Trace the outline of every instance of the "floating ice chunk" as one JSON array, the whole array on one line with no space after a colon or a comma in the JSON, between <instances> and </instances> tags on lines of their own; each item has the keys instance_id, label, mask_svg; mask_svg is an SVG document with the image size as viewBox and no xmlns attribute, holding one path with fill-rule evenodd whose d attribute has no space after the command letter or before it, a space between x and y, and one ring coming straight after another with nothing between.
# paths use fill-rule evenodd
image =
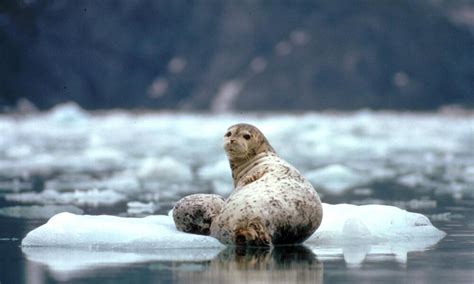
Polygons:
<instances>
[{"instance_id":1,"label":"floating ice chunk","mask_svg":"<svg viewBox=\"0 0 474 284\"><path fill-rule=\"evenodd\" d=\"M373 190L370 188L357 188L353 190L353 194L361 196L369 196L373 194Z\"/></svg>"},{"instance_id":2,"label":"floating ice chunk","mask_svg":"<svg viewBox=\"0 0 474 284\"><path fill-rule=\"evenodd\" d=\"M405 186L414 188L424 186L431 184L431 183L423 174L419 173L413 173L405 175L398 177L396 181L400 184Z\"/></svg>"},{"instance_id":3,"label":"floating ice chunk","mask_svg":"<svg viewBox=\"0 0 474 284\"><path fill-rule=\"evenodd\" d=\"M123 193L127 195L138 190L140 186L138 179L129 172L124 172L122 173L118 173L108 178L101 180L102 184L102 187L114 190Z\"/></svg>"},{"instance_id":4,"label":"floating ice chunk","mask_svg":"<svg viewBox=\"0 0 474 284\"><path fill-rule=\"evenodd\" d=\"M430 220L436 221L447 222L448 222L454 219L463 219L464 217L463 215L459 214L455 214L448 212L445 213L433 214L430 216L429 215Z\"/></svg>"},{"instance_id":5,"label":"floating ice chunk","mask_svg":"<svg viewBox=\"0 0 474 284\"><path fill-rule=\"evenodd\" d=\"M466 181L473 185L474 185L474 166L469 166L464 169L464 171L463 176L465 180Z\"/></svg>"},{"instance_id":6,"label":"floating ice chunk","mask_svg":"<svg viewBox=\"0 0 474 284\"><path fill-rule=\"evenodd\" d=\"M217 180L216 180L211 182L212 190L213 193L226 197L229 196L233 189L233 181L225 182Z\"/></svg>"},{"instance_id":7,"label":"floating ice chunk","mask_svg":"<svg viewBox=\"0 0 474 284\"><path fill-rule=\"evenodd\" d=\"M85 158L95 163L105 163L112 164L121 163L125 163L126 159L126 157L123 152L117 150L110 147L96 147L92 148L89 148L83 153Z\"/></svg>"},{"instance_id":8,"label":"floating ice chunk","mask_svg":"<svg viewBox=\"0 0 474 284\"><path fill-rule=\"evenodd\" d=\"M397 207L408 209L420 210L421 209L429 209L436 208L437 206L437 202L436 200L422 199L411 199L413 200L405 201L394 201L392 204Z\"/></svg>"},{"instance_id":9,"label":"floating ice chunk","mask_svg":"<svg viewBox=\"0 0 474 284\"><path fill-rule=\"evenodd\" d=\"M106 249L118 248L139 249L202 248L218 248L224 246L215 239L211 237L185 233L181 232L176 229L172 218L163 215L140 218L127 218L101 215L103 216L76 215L68 213L61 213L51 218L46 224L30 232L22 241L22 246L91 247Z\"/></svg>"},{"instance_id":10,"label":"floating ice chunk","mask_svg":"<svg viewBox=\"0 0 474 284\"><path fill-rule=\"evenodd\" d=\"M221 160L213 164L207 165L199 169L197 173L199 179L210 182L212 188L212 192L219 195L224 196L228 196L233 188L232 184L233 184L228 160Z\"/></svg>"},{"instance_id":11,"label":"floating ice chunk","mask_svg":"<svg viewBox=\"0 0 474 284\"><path fill-rule=\"evenodd\" d=\"M367 178L357 173L353 170L345 166L341 165L331 165L323 168L314 170L306 173L305 176L315 187L320 187L329 193L338 195L343 193L348 189L364 184L367 180Z\"/></svg>"},{"instance_id":12,"label":"floating ice chunk","mask_svg":"<svg viewBox=\"0 0 474 284\"><path fill-rule=\"evenodd\" d=\"M32 190L33 186L32 182L25 182L18 179L14 179L10 181L0 181L0 192L4 191L11 192L17 192L27 190Z\"/></svg>"},{"instance_id":13,"label":"floating ice chunk","mask_svg":"<svg viewBox=\"0 0 474 284\"><path fill-rule=\"evenodd\" d=\"M199 169L197 174L200 179L205 180L211 181L218 180L226 182L232 184L231 172L229 164L230 163L226 160L221 160L213 164L207 165Z\"/></svg>"},{"instance_id":14,"label":"floating ice chunk","mask_svg":"<svg viewBox=\"0 0 474 284\"><path fill-rule=\"evenodd\" d=\"M165 157L161 158L148 158L144 161L140 167L137 172L138 178L145 180L155 180L168 183L183 183L190 182L193 176L191 170L187 165L180 162L171 157Z\"/></svg>"},{"instance_id":15,"label":"floating ice chunk","mask_svg":"<svg viewBox=\"0 0 474 284\"><path fill-rule=\"evenodd\" d=\"M91 206L108 205L112 205L125 200L126 196L115 191L111 190L99 190L95 189L82 191L77 190L72 192L59 192L55 190L48 189L40 193L32 192L18 193L6 194L5 199L9 201L13 201L21 203L55 204L64 204L87 205Z\"/></svg>"},{"instance_id":16,"label":"floating ice chunk","mask_svg":"<svg viewBox=\"0 0 474 284\"><path fill-rule=\"evenodd\" d=\"M125 171L126 172L117 173L111 176L104 176L99 179L94 178L89 175L73 174L65 174L45 182L45 188L58 191L73 190L86 191L91 188L96 188L100 190L104 189L108 189L127 194L135 192L140 188L140 185L137 178L133 173Z\"/></svg>"},{"instance_id":17,"label":"floating ice chunk","mask_svg":"<svg viewBox=\"0 0 474 284\"><path fill-rule=\"evenodd\" d=\"M22 241L22 249L28 260L47 265L54 275L64 280L70 279L74 274L103 267L131 263L157 261L220 261L229 256L218 241L211 237L184 233L176 230L171 212L165 216L150 216L143 218L125 218L109 216L81 216L68 213L61 213L53 217L44 225L30 232ZM324 208L323 223L316 233L305 243L317 256L319 260L331 260L343 258L348 266L358 266L367 259L375 261L393 259L398 262L406 264L408 252L425 250L439 241L445 234L433 227L423 215L407 212L394 207L377 205L357 206L344 204L336 205L323 204Z\"/></svg>"},{"instance_id":18,"label":"floating ice chunk","mask_svg":"<svg viewBox=\"0 0 474 284\"><path fill-rule=\"evenodd\" d=\"M6 207L0 208L0 215L10 217L22 218L31 219L47 219L59 213L63 212L67 212L77 214L83 214L83 210L75 206L69 205L53 205L41 206L35 205L33 206L18 206Z\"/></svg>"},{"instance_id":19,"label":"floating ice chunk","mask_svg":"<svg viewBox=\"0 0 474 284\"><path fill-rule=\"evenodd\" d=\"M427 217L421 214L409 212L392 206L380 205L360 205L341 204L335 205L323 204L323 218L322 223L318 230L307 241L307 243L330 244L341 244L349 243L353 244L359 242L366 243L401 242L408 242L420 239L433 239L437 241L445 236L445 233L439 230L433 226Z\"/></svg>"},{"instance_id":20,"label":"floating ice chunk","mask_svg":"<svg viewBox=\"0 0 474 284\"><path fill-rule=\"evenodd\" d=\"M135 215L148 213L149 214L153 214L158 208L159 210L159 205L156 204L152 202L144 203L136 201L132 201L127 203L127 213Z\"/></svg>"},{"instance_id":21,"label":"floating ice chunk","mask_svg":"<svg viewBox=\"0 0 474 284\"><path fill-rule=\"evenodd\" d=\"M10 158L23 158L28 156L32 154L33 150L31 146L26 144L21 144L17 145L13 145L9 148L6 151L6 156Z\"/></svg>"},{"instance_id":22,"label":"floating ice chunk","mask_svg":"<svg viewBox=\"0 0 474 284\"><path fill-rule=\"evenodd\" d=\"M64 124L76 124L84 122L88 119L88 115L80 106L73 102L69 102L62 104L58 105L53 108L48 115L50 119L54 122Z\"/></svg>"},{"instance_id":23,"label":"floating ice chunk","mask_svg":"<svg viewBox=\"0 0 474 284\"><path fill-rule=\"evenodd\" d=\"M174 248L197 247L214 247L219 246L218 241L212 237L189 234L177 231L170 216L150 216L143 218L125 218L109 216L82 216L66 213L62 213L53 217L44 225L30 232L21 243L26 246L60 246L81 247L86 246L115 248L119 247L138 248ZM433 239L437 241L443 237L445 233L435 228L425 216L417 213L411 213L392 206L376 205L359 206L346 204L333 205L323 204L324 217L321 226L306 243L325 244L341 244L397 242L408 242L420 239Z\"/></svg>"}]
</instances>

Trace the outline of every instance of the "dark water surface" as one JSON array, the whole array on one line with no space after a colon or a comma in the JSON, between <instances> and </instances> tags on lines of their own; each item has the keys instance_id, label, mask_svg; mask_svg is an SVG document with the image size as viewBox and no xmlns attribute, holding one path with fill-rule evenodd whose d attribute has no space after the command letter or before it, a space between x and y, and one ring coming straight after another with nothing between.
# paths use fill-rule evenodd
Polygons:
<instances>
[{"instance_id":1,"label":"dark water surface","mask_svg":"<svg viewBox=\"0 0 474 284\"><path fill-rule=\"evenodd\" d=\"M444 220L433 221L434 225L446 232L447 236L437 244L424 251L408 253L406 260L398 259L391 254L382 254L372 253L370 248L351 247L335 248L335 252L327 253L327 248L322 248L312 245L290 246L276 247L270 250L262 249L250 249L230 247L218 252L214 258L204 261L156 261L133 263L108 264L109 258L98 259L96 264L82 269L63 271L27 259L21 249L20 242L27 232L45 222L47 220L27 220L19 218L0 218L0 223L1 283L135 283L198 282L211 283L234 282L319 283L472 283L474 275L474 225L472 204L464 203L431 210L430 214L457 212ZM347 262L347 257L351 250L368 251L361 263L353 264ZM135 251L136 254L146 254L151 252L145 251ZM153 254L160 254L160 250L154 250ZM163 250L168 255L171 250Z\"/></svg>"}]
</instances>

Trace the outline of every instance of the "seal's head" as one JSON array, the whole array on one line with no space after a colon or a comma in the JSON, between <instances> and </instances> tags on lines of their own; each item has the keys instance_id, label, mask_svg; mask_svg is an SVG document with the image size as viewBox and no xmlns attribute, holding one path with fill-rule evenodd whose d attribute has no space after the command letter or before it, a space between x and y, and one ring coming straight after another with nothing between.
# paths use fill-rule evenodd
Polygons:
<instances>
[{"instance_id":1,"label":"seal's head","mask_svg":"<svg viewBox=\"0 0 474 284\"><path fill-rule=\"evenodd\" d=\"M224 148L230 162L235 162L246 161L261 153L268 152L276 153L275 152L261 131L254 126L247 124L237 124L228 128L227 132L224 136Z\"/></svg>"}]
</instances>

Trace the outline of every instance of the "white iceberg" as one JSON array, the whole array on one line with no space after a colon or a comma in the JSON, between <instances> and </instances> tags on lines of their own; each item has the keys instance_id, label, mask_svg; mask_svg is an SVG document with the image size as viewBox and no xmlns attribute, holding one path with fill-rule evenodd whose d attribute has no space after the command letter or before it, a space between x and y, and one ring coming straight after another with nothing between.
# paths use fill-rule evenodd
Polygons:
<instances>
[{"instance_id":1,"label":"white iceberg","mask_svg":"<svg viewBox=\"0 0 474 284\"><path fill-rule=\"evenodd\" d=\"M63 204L86 205L91 206L108 205L112 205L120 202L126 200L126 196L113 190L100 190L96 189L86 190L77 190L70 192L60 192L56 190L48 189L38 193L34 192L14 193L6 194L5 199L9 201L14 201L20 203L54 204Z\"/></svg>"},{"instance_id":2,"label":"white iceberg","mask_svg":"<svg viewBox=\"0 0 474 284\"><path fill-rule=\"evenodd\" d=\"M231 172L228 160L224 159L223 159L211 164L206 165L199 169L198 170L197 174L200 179L208 181L213 181L217 180L225 182L232 184L232 181Z\"/></svg>"},{"instance_id":3,"label":"white iceberg","mask_svg":"<svg viewBox=\"0 0 474 284\"><path fill-rule=\"evenodd\" d=\"M83 110L80 106L73 102L66 103L60 104L51 109L47 115L50 120L54 123L65 124L75 124L84 123L88 118L87 112Z\"/></svg>"},{"instance_id":4,"label":"white iceberg","mask_svg":"<svg viewBox=\"0 0 474 284\"><path fill-rule=\"evenodd\" d=\"M410 242L422 239L433 239L435 243L444 237L445 233L439 230L433 226L427 217L421 214L409 212L393 206L381 205L361 205L341 204L335 205L327 204L323 204L323 219L321 224L317 231L305 242L307 243L322 244L348 244L363 243L376 244L388 242Z\"/></svg>"},{"instance_id":5,"label":"white iceberg","mask_svg":"<svg viewBox=\"0 0 474 284\"><path fill-rule=\"evenodd\" d=\"M129 195L139 190L140 186L139 182L135 175L129 171L125 171L114 174L110 176L104 176L98 179L89 175L71 174L67 174L56 177L45 182L45 188L48 190L54 190L59 192L69 190L86 191L92 189L98 189L103 190L108 189Z\"/></svg>"},{"instance_id":6,"label":"white iceberg","mask_svg":"<svg viewBox=\"0 0 474 284\"><path fill-rule=\"evenodd\" d=\"M186 164L182 163L171 157L167 157L157 158L148 158L144 160L142 164L137 171L137 176L142 180L146 180L157 181L167 183L188 183L192 180L193 176L190 168Z\"/></svg>"},{"instance_id":7,"label":"white iceberg","mask_svg":"<svg viewBox=\"0 0 474 284\"><path fill-rule=\"evenodd\" d=\"M368 179L362 175L351 169L347 167L342 165L337 164L335 165L330 165L323 168L317 169L306 173L305 176L311 183L311 184L317 188L321 188L325 192L338 195L343 193L347 190L354 187L364 184Z\"/></svg>"},{"instance_id":8,"label":"white iceberg","mask_svg":"<svg viewBox=\"0 0 474 284\"><path fill-rule=\"evenodd\" d=\"M149 214L153 214L160 206L151 201L147 203L145 203L137 201L130 201L132 202L127 202L127 213L132 215Z\"/></svg>"},{"instance_id":9,"label":"white iceberg","mask_svg":"<svg viewBox=\"0 0 474 284\"><path fill-rule=\"evenodd\" d=\"M6 207L0 208L0 215L3 216L18 218L35 219L46 219L51 217L59 213L63 212L67 212L77 214L83 214L83 210L75 206L69 205L50 205L42 206L35 205L31 206L16 206Z\"/></svg>"},{"instance_id":10,"label":"white iceberg","mask_svg":"<svg viewBox=\"0 0 474 284\"><path fill-rule=\"evenodd\" d=\"M182 262L215 261L233 262L235 260L225 247L212 237L185 233L176 230L171 214L138 218L128 218L109 216L83 216L66 213L62 213L53 217L44 225L30 232L22 241L22 250L28 260L47 265L57 279L70 279L77 272L83 273L88 270L94 271L103 267L155 261L178 261ZM391 206L377 205L358 206L345 204L334 205L324 204L324 214L323 222L317 232L303 244L305 249L314 252L311 258L322 260L344 259L348 266L358 266L367 259L378 261L382 259L392 259L399 263L406 263L409 252L426 250L444 237L445 233L433 227L427 218L420 214L408 212ZM258 261L267 260L257 256ZM251 253L246 259L252 259Z\"/></svg>"},{"instance_id":11,"label":"white iceberg","mask_svg":"<svg viewBox=\"0 0 474 284\"><path fill-rule=\"evenodd\" d=\"M472 115L454 116L441 113L426 114L375 112L366 111L350 113L256 114L256 113L215 115L161 112L151 113L133 113L125 111L115 111L95 113L86 112L73 104L64 104L44 113L20 116L0 115L0 172L9 180L21 177L27 180L33 176L55 177L59 174L92 174L102 182L105 175L113 175L122 172L126 172L133 187L153 191L158 187L160 192L177 183L183 188L200 187L199 192L229 192L220 182L228 182L231 177L221 145L222 136L229 125L240 122L248 122L257 125L267 136L278 153L295 166L324 193L338 194L357 187L364 187L381 180L398 183L416 190L435 190L436 194L447 194L457 198L471 197L474 178L472 136L472 126L474 119ZM57 189L64 189L59 182ZM138 197L125 193L133 199Z\"/></svg>"},{"instance_id":12,"label":"white iceberg","mask_svg":"<svg viewBox=\"0 0 474 284\"><path fill-rule=\"evenodd\" d=\"M45 224L30 232L22 241L23 246L95 247L100 248L148 248L152 249L161 248L195 248L218 247L222 246L217 240L211 237L184 233L176 230L172 217L161 215L138 218L127 218L111 216L84 216L67 213L62 213L53 217ZM426 216L416 213L412 213L392 206L378 205L368 205L360 206L345 204L334 205L323 204L324 217L320 228L305 242L319 245L328 244L366 243L371 244L377 244L387 242L409 242L421 239L431 239L437 241L444 237L445 233L435 228Z\"/></svg>"},{"instance_id":13,"label":"white iceberg","mask_svg":"<svg viewBox=\"0 0 474 284\"><path fill-rule=\"evenodd\" d=\"M106 249L160 249L183 248L211 248L224 246L215 239L211 237L185 233L176 230L172 217L163 215L149 216L141 218L127 218L103 215L99 216L83 215L77 215L69 213L60 213L51 218L47 223L30 232L22 241L22 246L42 246L65 247L76 247Z\"/></svg>"}]
</instances>

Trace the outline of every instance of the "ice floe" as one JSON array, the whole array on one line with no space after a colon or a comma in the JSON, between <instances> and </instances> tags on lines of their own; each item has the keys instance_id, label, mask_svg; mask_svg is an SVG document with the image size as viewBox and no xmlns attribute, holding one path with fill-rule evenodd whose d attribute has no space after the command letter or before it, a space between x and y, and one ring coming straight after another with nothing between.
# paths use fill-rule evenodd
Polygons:
<instances>
[{"instance_id":1,"label":"ice floe","mask_svg":"<svg viewBox=\"0 0 474 284\"><path fill-rule=\"evenodd\" d=\"M45 177L46 184L55 184L54 188L45 186L45 190L54 189L59 191L72 190L110 189L126 195L129 200L139 200L137 193L158 192L160 196L166 196L166 191L177 186L186 194L201 192L211 192L227 194L232 186L230 173L222 146L222 136L227 127L235 123L244 122L255 124L263 131L279 154L299 169L314 184L327 194L339 195L355 187L368 186L381 180L398 184L404 187L450 195L457 199L471 196L474 183L472 164L474 160L474 150L472 146L472 128L474 117L470 112L460 117L443 113L429 113L423 114L362 111L350 113L254 114L223 114L217 115L161 112L135 113L124 111L113 111L96 113L84 111L74 104L63 104L47 112L20 116L0 115L0 173L1 182L8 182L21 177L26 181L35 176ZM81 175L86 174L95 176L89 181L100 185L86 186L86 181L72 189L67 180L60 179L63 174ZM131 191L107 186L114 175L124 174L131 185Z\"/></svg>"},{"instance_id":2,"label":"ice floe","mask_svg":"<svg viewBox=\"0 0 474 284\"><path fill-rule=\"evenodd\" d=\"M108 189L106 190L102 190L94 189L81 191L77 190L70 192L59 192L55 190L49 189L39 193L33 192L13 193L5 195L5 199L9 201L15 201L21 203L51 204L64 204L87 205L91 206L108 205L112 205L126 200L126 196L113 190Z\"/></svg>"},{"instance_id":3,"label":"ice floe","mask_svg":"<svg viewBox=\"0 0 474 284\"><path fill-rule=\"evenodd\" d=\"M76 103L70 102L69 103L61 104L54 107L50 112L47 117L50 120L55 123L64 124L68 125L69 124L74 124L83 123L88 117L88 113L83 110Z\"/></svg>"},{"instance_id":4,"label":"ice floe","mask_svg":"<svg viewBox=\"0 0 474 284\"><path fill-rule=\"evenodd\" d=\"M152 202L142 203L144 202L135 201L131 201L133 202L127 202L127 213L131 215L149 214L153 214L156 210L158 210L160 206L159 205Z\"/></svg>"},{"instance_id":5,"label":"ice floe","mask_svg":"<svg viewBox=\"0 0 474 284\"><path fill-rule=\"evenodd\" d=\"M217 240L211 237L184 233L177 231L170 216L159 215L140 218L126 218L110 216L84 216L67 213L60 213L52 218L44 225L30 232L22 241L22 246L51 246L74 247L121 248L185 248L190 247L201 248L221 246ZM333 205L323 204L324 217L320 228L305 242L316 244L344 244L365 243L374 244L386 242L408 242L423 239L431 239L435 242L444 237L444 233L432 226L428 218L420 214L408 212L392 206L376 205L359 206L346 204Z\"/></svg>"},{"instance_id":6,"label":"ice floe","mask_svg":"<svg viewBox=\"0 0 474 284\"><path fill-rule=\"evenodd\" d=\"M212 188L211 189L213 193L218 194L224 196L228 196L233 188L233 183L228 160L221 160L210 165L206 165L198 170L197 174L200 180L210 183Z\"/></svg>"},{"instance_id":7,"label":"ice floe","mask_svg":"<svg viewBox=\"0 0 474 284\"><path fill-rule=\"evenodd\" d=\"M421 239L434 239L436 242L445 236L445 233L434 227L426 216L418 213L414 213L403 210L393 206L379 205L361 205L341 204L335 205L327 204L323 204L323 219L320 228L305 243L328 244L342 244L369 243L374 244L388 242L409 242Z\"/></svg>"},{"instance_id":8,"label":"ice floe","mask_svg":"<svg viewBox=\"0 0 474 284\"><path fill-rule=\"evenodd\" d=\"M192 248L209 248L222 246L217 240L211 237L184 233L176 230L173 220L170 216L161 215L151 216L140 218L129 218L101 215L103 216L77 215L69 213L60 213L51 218L48 222L29 233L22 241L22 246L45 246L68 247L84 247L88 248L93 247L102 249L106 248L113 249L138 249L142 248L151 249Z\"/></svg>"},{"instance_id":9,"label":"ice floe","mask_svg":"<svg viewBox=\"0 0 474 284\"><path fill-rule=\"evenodd\" d=\"M189 183L193 178L191 170L186 164L182 163L171 157L167 156L159 158L149 158L144 161L138 170L137 175L140 179L145 180L157 180L162 182L171 183Z\"/></svg>"},{"instance_id":10,"label":"ice floe","mask_svg":"<svg viewBox=\"0 0 474 284\"><path fill-rule=\"evenodd\" d=\"M330 165L323 168L314 170L306 173L305 176L316 188L320 188L325 191L332 194L340 194L344 193L348 189L353 188L357 186L362 185L368 180L367 177L357 173L357 172L345 166L341 165Z\"/></svg>"},{"instance_id":11,"label":"ice floe","mask_svg":"<svg viewBox=\"0 0 474 284\"><path fill-rule=\"evenodd\" d=\"M212 237L184 233L176 230L171 216L158 215L141 218L126 218L110 216L100 216L76 215L68 213L60 213L52 218L44 225L30 232L22 241L22 250L29 261L45 264L60 278L69 279L75 272L122 264L156 261L171 261L190 262L205 261L218 262L224 260L225 264L233 265L233 247L225 247ZM343 259L348 266L359 266L367 259L382 260L393 260L399 263L406 263L408 252L422 251L437 243L445 234L432 226L429 220L423 215L409 212L390 206L377 205L359 206L344 204L334 205L324 204L324 217L320 229L301 247L290 247L291 255L296 255L300 261L305 257L312 263L317 260L332 260ZM245 259L258 259L258 264L270 260L266 255L278 255L279 251L286 248L275 247L271 250L253 253L247 250ZM288 254L284 253L288 262Z\"/></svg>"},{"instance_id":12,"label":"ice floe","mask_svg":"<svg viewBox=\"0 0 474 284\"><path fill-rule=\"evenodd\" d=\"M75 206L69 205L50 205L42 206L34 205L32 206L16 206L6 207L0 208L0 215L10 217L30 219L47 219L59 213L66 212L77 214L83 214L83 210Z\"/></svg>"}]
</instances>

